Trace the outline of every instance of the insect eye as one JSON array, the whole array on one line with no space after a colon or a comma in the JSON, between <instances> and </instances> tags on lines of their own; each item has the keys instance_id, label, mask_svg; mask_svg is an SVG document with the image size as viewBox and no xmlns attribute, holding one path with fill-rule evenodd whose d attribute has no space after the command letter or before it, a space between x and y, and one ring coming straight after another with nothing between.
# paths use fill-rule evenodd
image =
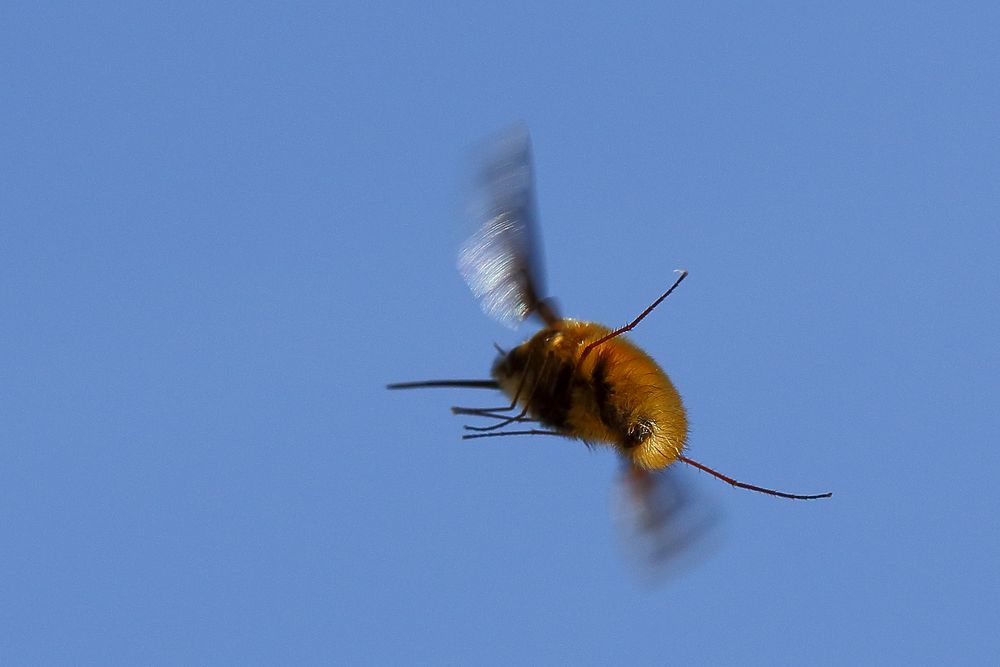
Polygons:
<instances>
[{"instance_id":1,"label":"insect eye","mask_svg":"<svg viewBox=\"0 0 1000 667\"><path fill-rule=\"evenodd\" d=\"M653 434L653 424L651 420L645 419L640 419L629 426L626 435L626 447L635 447L643 442Z\"/></svg>"}]
</instances>

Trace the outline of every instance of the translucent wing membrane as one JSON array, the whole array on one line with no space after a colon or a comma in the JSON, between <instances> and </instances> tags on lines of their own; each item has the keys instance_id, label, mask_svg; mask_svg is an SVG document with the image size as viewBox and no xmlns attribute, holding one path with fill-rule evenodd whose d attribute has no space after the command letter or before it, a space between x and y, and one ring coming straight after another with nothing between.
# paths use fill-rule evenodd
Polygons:
<instances>
[{"instance_id":1,"label":"translucent wing membrane","mask_svg":"<svg viewBox=\"0 0 1000 667\"><path fill-rule=\"evenodd\" d=\"M618 483L613 490L613 511L623 543L637 568L637 574L649 584L655 584L699 562L713 545L718 515L705 499L694 494L674 465L662 471L652 472L626 465Z\"/></svg>"},{"instance_id":2,"label":"translucent wing membrane","mask_svg":"<svg viewBox=\"0 0 1000 667\"><path fill-rule=\"evenodd\" d=\"M526 129L519 127L497 138L484 149L481 170L476 181L475 208L480 227L461 247L458 258L459 270L486 314L513 328L535 311L547 322L558 318L544 299L539 243L537 237L537 221L530 139Z\"/></svg>"}]
</instances>

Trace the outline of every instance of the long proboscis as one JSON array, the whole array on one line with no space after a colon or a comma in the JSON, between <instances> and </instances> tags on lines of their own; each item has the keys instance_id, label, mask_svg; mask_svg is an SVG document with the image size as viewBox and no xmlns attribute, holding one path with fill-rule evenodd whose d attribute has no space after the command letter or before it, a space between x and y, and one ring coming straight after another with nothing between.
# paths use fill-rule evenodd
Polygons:
<instances>
[{"instance_id":1,"label":"long proboscis","mask_svg":"<svg viewBox=\"0 0 1000 667\"><path fill-rule=\"evenodd\" d=\"M493 380L430 380L424 381L394 383L386 385L386 388L391 390L400 389L445 387L450 387L496 389L500 388L498 383Z\"/></svg>"},{"instance_id":2,"label":"long proboscis","mask_svg":"<svg viewBox=\"0 0 1000 667\"><path fill-rule=\"evenodd\" d=\"M746 483L740 482L687 457L682 455L677 458L686 464L708 473L732 486L758 492L779 497L792 499L807 500L827 498L832 497L832 492L806 495L800 494L793 494L770 489Z\"/></svg>"}]
</instances>

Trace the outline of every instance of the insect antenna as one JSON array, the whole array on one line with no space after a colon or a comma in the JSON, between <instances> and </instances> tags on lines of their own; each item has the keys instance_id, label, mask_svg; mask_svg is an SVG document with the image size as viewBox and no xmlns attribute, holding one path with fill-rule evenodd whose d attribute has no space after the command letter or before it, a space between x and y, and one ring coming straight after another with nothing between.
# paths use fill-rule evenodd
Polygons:
<instances>
[{"instance_id":1,"label":"insect antenna","mask_svg":"<svg viewBox=\"0 0 1000 667\"><path fill-rule=\"evenodd\" d=\"M493 380L432 380L426 381L395 383L386 385L386 388L391 390L402 389L437 387L454 387L473 388L500 389L499 384Z\"/></svg>"},{"instance_id":2,"label":"insect antenna","mask_svg":"<svg viewBox=\"0 0 1000 667\"><path fill-rule=\"evenodd\" d=\"M605 342L631 330L673 292L676 287L687 277L688 273L685 269L676 270L680 275L666 292L657 299L630 323L591 343L585 347L579 359L578 363L583 361L592 350Z\"/></svg>"},{"instance_id":3,"label":"insect antenna","mask_svg":"<svg viewBox=\"0 0 1000 667\"><path fill-rule=\"evenodd\" d=\"M702 471L706 472L723 481L733 486L766 494L785 498L807 500L824 498L828 498L832 496L832 492L810 495L791 494L737 481L702 464L680 454L677 459Z\"/></svg>"}]
</instances>

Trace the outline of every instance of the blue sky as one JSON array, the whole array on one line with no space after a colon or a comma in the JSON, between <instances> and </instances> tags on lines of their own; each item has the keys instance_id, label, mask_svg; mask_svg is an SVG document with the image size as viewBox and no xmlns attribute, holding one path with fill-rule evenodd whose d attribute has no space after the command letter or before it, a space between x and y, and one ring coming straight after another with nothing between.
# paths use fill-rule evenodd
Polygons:
<instances>
[{"instance_id":1,"label":"blue sky","mask_svg":"<svg viewBox=\"0 0 1000 667\"><path fill-rule=\"evenodd\" d=\"M31 4L2 10L0 86L0 407L0 658L6 664L476 664L547 663L728 664L983 663L996 659L1000 613L998 310L1000 287L1000 13L995 4L843 3L827 8L781 3L653 3L583 9L573 4L312 3L286 4ZM534 329L506 330L482 315L455 269L455 252L468 231L461 190L475 142L518 119L532 128L549 287L570 317L623 324L666 288L679 266L691 276L632 336L670 372L691 414L690 455L746 481L794 491L834 491L832 500L796 503L736 490L690 468L676 471L716 518L711 543L655 587L643 582L610 515L618 466L613 453L555 439L465 442L448 406L489 400L463 391L386 393L386 381L485 376L494 343L514 345Z\"/></svg>"}]
</instances>

